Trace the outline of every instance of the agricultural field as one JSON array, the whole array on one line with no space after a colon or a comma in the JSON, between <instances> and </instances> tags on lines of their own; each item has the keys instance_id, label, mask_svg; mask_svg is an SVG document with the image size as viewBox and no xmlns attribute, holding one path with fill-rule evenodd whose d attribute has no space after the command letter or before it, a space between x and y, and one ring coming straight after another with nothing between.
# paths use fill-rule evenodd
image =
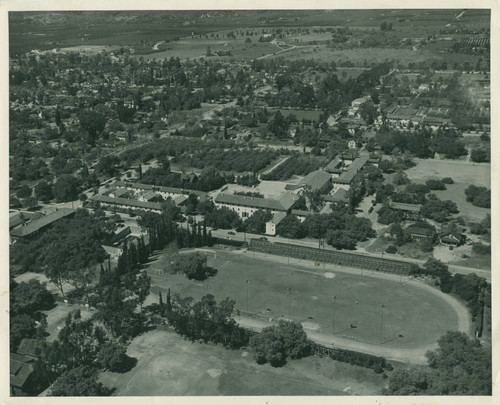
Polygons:
<instances>
[{"instance_id":1,"label":"agricultural field","mask_svg":"<svg viewBox=\"0 0 500 405\"><path fill-rule=\"evenodd\" d=\"M236 308L248 315L252 315L260 319L291 319L302 322L305 329L317 333L331 335L334 327L336 335L359 341L377 345L384 341L384 347L411 348L433 344L437 338L448 330L457 330L459 319L453 308L439 294L432 294L405 279L397 280L382 279L366 274L325 271L309 262L298 263L296 259L284 264L253 257L252 252L242 253L228 253L217 250L217 258L210 254L208 264L218 270L218 274L202 282L189 280L181 275L154 276L154 269L162 266L164 258L150 264L149 272L153 277L153 290L170 288L172 292L198 299L209 292L219 300L229 297L236 301ZM335 301L335 318L333 318L333 294L337 297ZM411 318L415 322L406 322Z\"/></svg>"},{"instance_id":2,"label":"agricultural field","mask_svg":"<svg viewBox=\"0 0 500 405\"><path fill-rule=\"evenodd\" d=\"M188 395L192 396L235 395L380 395L384 380L372 370L323 358L311 357L301 360L289 361L283 368L274 368L269 365L257 365L250 352L243 350L227 350L220 346L202 345L185 340L170 330L154 330L135 338L128 347L127 354L138 359L136 367L124 374L106 372L100 376L101 382L117 388L115 396L173 396Z\"/></svg>"}]
</instances>

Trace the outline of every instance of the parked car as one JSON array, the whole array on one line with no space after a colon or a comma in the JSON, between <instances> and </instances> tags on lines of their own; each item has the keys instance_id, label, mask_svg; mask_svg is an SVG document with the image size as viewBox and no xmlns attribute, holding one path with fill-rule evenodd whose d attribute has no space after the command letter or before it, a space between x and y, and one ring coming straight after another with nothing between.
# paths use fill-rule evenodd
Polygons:
<instances>
[{"instance_id":1,"label":"parked car","mask_svg":"<svg viewBox=\"0 0 500 405\"><path fill-rule=\"evenodd\" d=\"M235 235L235 232L231 231L228 231L228 234L231 235Z\"/></svg>"}]
</instances>

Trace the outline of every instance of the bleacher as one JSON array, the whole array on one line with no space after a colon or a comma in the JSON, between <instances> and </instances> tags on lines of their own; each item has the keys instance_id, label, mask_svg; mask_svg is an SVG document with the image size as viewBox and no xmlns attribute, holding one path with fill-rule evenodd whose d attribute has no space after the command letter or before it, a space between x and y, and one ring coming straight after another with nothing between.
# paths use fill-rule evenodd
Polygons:
<instances>
[{"instance_id":1,"label":"bleacher","mask_svg":"<svg viewBox=\"0 0 500 405\"><path fill-rule=\"evenodd\" d=\"M409 275L412 268L412 264L404 261L379 258L360 254L321 249L282 243L269 243L271 242L255 239L251 239L249 249L253 251L283 256L287 256L295 258L323 263L323 262L336 265L383 272L400 275Z\"/></svg>"}]
</instances>

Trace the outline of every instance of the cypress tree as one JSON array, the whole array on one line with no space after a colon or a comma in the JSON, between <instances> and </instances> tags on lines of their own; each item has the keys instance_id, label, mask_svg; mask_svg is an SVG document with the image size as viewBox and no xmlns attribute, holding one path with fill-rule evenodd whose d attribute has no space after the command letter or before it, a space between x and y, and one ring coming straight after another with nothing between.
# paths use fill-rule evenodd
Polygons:
<instances>
[{"instance_id":1,"label":"cypress tree","mask_svg":"<svg viewBox=\"0 0 500 405\"><path fill-rule=\"evenodd\" d=\"M207 223L203 222L203 235L202 237L203 245L208 245L208 241L207 232L206 224Z\"/></svg>"},{"instance_id":2,"label":"cypress tree","mask_svg":"<svg viewBox=\"0 0 500 405\"><path fill-rule=\"evenodd\" d=\"M168 288L167 295L167 299L166 308L167 314L170 314L172 309L171 301L171 297L170 288Z\"/></svg>"},{"instance_id":3,"label":"cypress tree","mask_svg":"<svg viewBox=\"0 0 500 405\"><path fill-rule=\"evenodd\" d=\"M161 316L165 315L164 314L164 306L162 296L161 290L159 293L159 311Z\"/></svg>"}]
</instances>

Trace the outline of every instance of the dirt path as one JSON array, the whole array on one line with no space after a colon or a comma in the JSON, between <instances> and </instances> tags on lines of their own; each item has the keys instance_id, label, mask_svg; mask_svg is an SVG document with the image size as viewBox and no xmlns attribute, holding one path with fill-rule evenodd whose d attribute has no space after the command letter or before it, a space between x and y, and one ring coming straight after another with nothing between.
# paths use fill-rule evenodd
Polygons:
<instances>
[{"instance_id":1,"label":"dirt path","mask_svg":"<svg viewBox=\"0 0 500 405\"><path fill-rule=\"evenodd\" d=\"M259 175L259 179L262 174L267 174L271 172L288 160L291 156L286 156L281 159L274 165L270 168L266 170L262 173Z\"/></svg>"}]
</instances>

